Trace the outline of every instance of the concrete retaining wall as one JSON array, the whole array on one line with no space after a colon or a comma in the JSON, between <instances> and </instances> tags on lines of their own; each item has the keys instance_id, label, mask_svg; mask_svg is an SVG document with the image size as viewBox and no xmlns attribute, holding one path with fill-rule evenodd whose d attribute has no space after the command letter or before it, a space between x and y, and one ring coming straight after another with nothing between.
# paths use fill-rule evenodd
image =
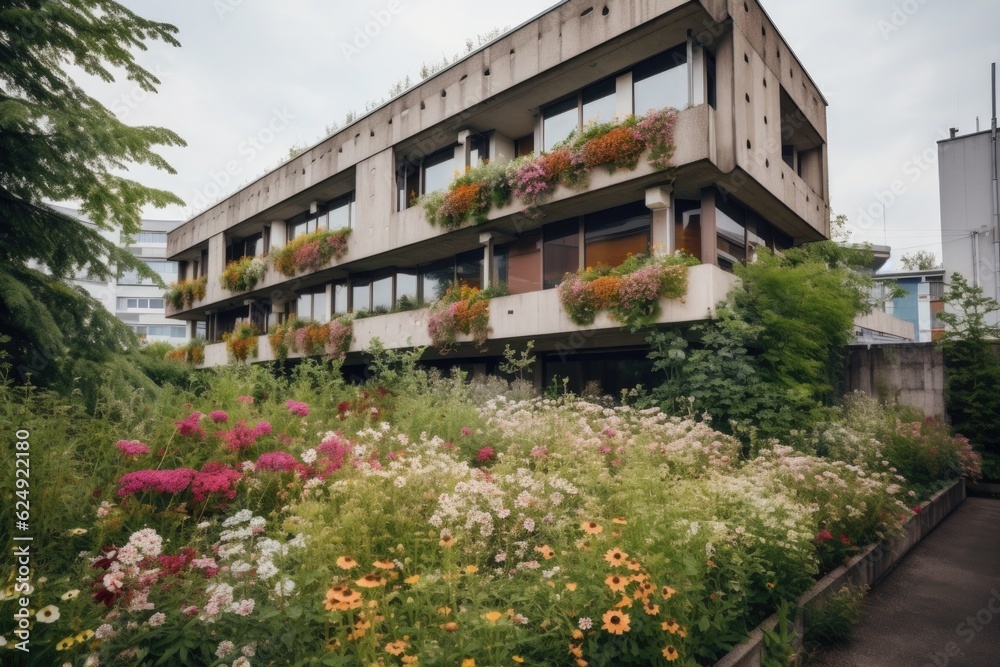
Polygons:
<instances>
[{"instance_id":1,"label":"concrete retaining wall","mask_svg":"<svg viewBox=\"0 0 1000 667\"><path fill-rule=\"evenodd\" d=\"M960 480L937 494L921 505L921 511L907 522L901 535L870 546L844 566L839 567L827 575L798 600L795 628L796 642L800 647L806 628L805 613L845 586L875 586L890 573L909 551L925 537L966 499L965 482ZM772 615L749 634L747 641L738 646L716 663L715 667L758 667L762 664L764 648L764 632L774 628L778 621L777 615Z\"/></svg>"},{"instance_id":2,"label":"concrete retaining wall","mask_svg":"<svg viewBox=\"0 0 1000 667\"><path fill-rule=\"evenodd\" d=\"M914 343L873 346L853 346L848 349L845 388L847 392L859 390L883 400L894 400L901 404L919 408L928 416L945 416L945 377L942 350L934 343Z\"/></svg>"}]
</instances>

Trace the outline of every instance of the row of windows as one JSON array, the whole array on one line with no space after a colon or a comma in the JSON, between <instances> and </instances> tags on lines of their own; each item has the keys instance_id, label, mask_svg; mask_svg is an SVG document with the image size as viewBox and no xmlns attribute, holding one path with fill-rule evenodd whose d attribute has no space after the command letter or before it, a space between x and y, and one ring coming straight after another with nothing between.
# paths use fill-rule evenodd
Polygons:
<instances>
[{"instance_id":1,"label":"row of windows","mask_svg":"<svg viewBox=\"0 0 1000 667\"><path fill-rule=\"evenodd\" d=\"M287 224L287 242L302 234L314 232L320 229L335 230L345 228L351 228L355 227L356 207L354 193L353 192L318 207L317 214L306 213L289 220Z\"/></svg>"},{"instance_id":2,"label":"row of windows","mask_svg":"<svg viewBox=\"0 0 1000 667\"><path fill-rule=\"evenodd\" d=\"M154 271L159 274L164 283L176 282L178 278L178 264L175 262L159 260L145 260L145 263ZM151 285L155 284L152 279L140 277L137 272L131 271L126 271L118 278L118 284L125 285Z\"/></svg>"},{"instance_id":3,"label":"row of windows","mask_svg":"<svg viewBox=\"0 0 1000 667\"><path fill-rule=\"evenodd\" d=\"M151 336L177 338L184 338L186 335L186 327L183 325L132 325L131 328L140 336Z\"/></svg>"},{"instance_id":4,"label":"row of windows","mask_svg":"<svg viewBox=\"0 0 1000 667\"><path fill-rule=\"evenodd\" d=\"M119 297L116 301L118 310L156 309L164 309L164 298L145 298Z\"/></svg>"},{"instance_id":5,"label":"row of windows","mask_svg":"<svg viewBox=\"0 0 1000 667\"><path fill-rule=\"evenodd\" d=\"M141 231L135 236L134 243L143 244L167 244L167 232L159 232Z\"/></svg>"}]
</instances>

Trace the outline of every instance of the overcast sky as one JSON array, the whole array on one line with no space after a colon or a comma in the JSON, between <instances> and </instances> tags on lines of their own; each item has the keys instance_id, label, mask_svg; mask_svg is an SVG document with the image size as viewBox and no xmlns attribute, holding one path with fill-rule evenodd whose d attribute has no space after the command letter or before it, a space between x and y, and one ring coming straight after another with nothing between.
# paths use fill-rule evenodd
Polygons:
<instances>
[{"instance_id":1,"label":"overcast sky","mask_svg":"<svg viewBox=\"0 0 1000 667\"><path fill-rule=\"evenodd\" d=\"M187 148L162 151L178 174L137 169L132 173L142 182L176 192L188 206L146 211L147 217L184 220L280 163L291 146L313 144L325 135L324 128L352 110L362 112L367 101L385 97L390 86L407 75L419 81L419 65L464 51L465 38L526 21L553 5L546 0L505 0L491 4L458 0L285 0L279 4L262 0L175 0L168 2L123 1L143 16L178 26L181 49L153 45L139 60L162 79L159 94L150 97L127 82L93 88L99 98L130 124L169 126L187 141ZM894 258L921 248L939 253L941 244L936 144L954 126L963 134L975 131L977 115L984 130L990 127L990 63L1000 59L1000 4L994 0L763 0L765 9L828 100L831 206L850 218L855 240L892 245ZM353 46L357 29L373 19L372 12L381 12L385 27L358 52L345 55L345 46ZM228 183L219 175L235 159L240 173ZM883 233L882 202L887 222Z\"/></svg>"}]
</instances>

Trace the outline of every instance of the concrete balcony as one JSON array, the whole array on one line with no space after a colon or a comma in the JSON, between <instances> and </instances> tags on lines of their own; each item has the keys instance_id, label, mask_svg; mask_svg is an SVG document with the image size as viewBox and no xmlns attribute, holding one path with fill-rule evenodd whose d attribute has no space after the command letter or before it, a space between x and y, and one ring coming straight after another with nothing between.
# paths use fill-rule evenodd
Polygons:
<instances>
[{"instance_id":1,"label":"concrete balcony","mask_svg":"<svg viewBox=\"0 0 1000 667\"><path fill-rule=\"evenodd\" d=\"M561 307L557 290L551 289L497 298L490 301L490 342L502 345L506 342L529 339L546 340L554 347L580 348L590 341L600 340L601 344L614 345L616 336L625 336L626 332L605 313L600 313L592 325L582 326L574 324ZM656 324L686 324L713 318L718 304L739 281L736 277L712 265L699 265L689 269L688 290L684 299L662 299L661 312ZM367 350L376 336L389 350L431 345L427 324L428 308L367 318L354 321L354 338L351 349L351 355ZM224 365L228 360L224 342L206 346L204 367ZM266 362L274 359L266 336L261 336L258 345L258 356L255 362ZM459 344L471 342L469 336L460 336ZM290 353L290 358L304 356Z\"/></svg>"}]
</instances>

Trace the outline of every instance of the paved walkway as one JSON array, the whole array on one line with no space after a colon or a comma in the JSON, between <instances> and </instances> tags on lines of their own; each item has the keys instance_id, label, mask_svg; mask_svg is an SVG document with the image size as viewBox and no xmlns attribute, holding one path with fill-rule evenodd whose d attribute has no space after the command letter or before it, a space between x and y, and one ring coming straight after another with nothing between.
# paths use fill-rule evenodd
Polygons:
<instances>
[{"instance_id":1,"label":"paved walkway","mask_svg":"<svg viewBox=\"0 0 1000 667\"><path fill-rule=\"evenodd\" d=\"M849 645L826 651L809 662L810 667L1000 667L1000 500L969 498L905 557L895 570L865 598L862 618Z\"/></svg>"}]
</instances>

